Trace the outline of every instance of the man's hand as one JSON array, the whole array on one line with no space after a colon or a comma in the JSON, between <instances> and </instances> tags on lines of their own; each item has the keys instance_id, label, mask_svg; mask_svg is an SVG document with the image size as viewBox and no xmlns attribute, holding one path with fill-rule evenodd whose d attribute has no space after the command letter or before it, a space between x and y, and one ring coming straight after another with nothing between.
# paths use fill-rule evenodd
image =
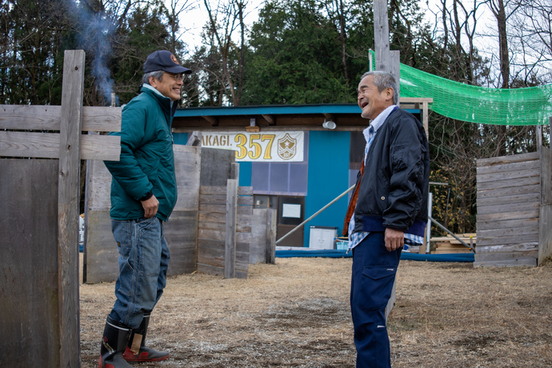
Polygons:
<instances>
[{"instance_id":1,"label":"man's hand","mask_svg":"<svg viewBox=\"0 0 552 368\"><path fill-rule=\"evenodd\" d=\"M146 218L150 218L156 215L159 206L159 202L154 195L148 199L144 201L140 201L144 209L144 217Z\"/></svg>"},{"instance_id":2,"label":"man's hand","mask_svg":"<svg viewBox=\"0 0 552 368\"><path fill-rule=\"evenodd\" d=\"M404 245L404 232L390 228L386 228L385 231L385 245L387 250L391 252L396 250Z\"/></svg>"}]
</instances>

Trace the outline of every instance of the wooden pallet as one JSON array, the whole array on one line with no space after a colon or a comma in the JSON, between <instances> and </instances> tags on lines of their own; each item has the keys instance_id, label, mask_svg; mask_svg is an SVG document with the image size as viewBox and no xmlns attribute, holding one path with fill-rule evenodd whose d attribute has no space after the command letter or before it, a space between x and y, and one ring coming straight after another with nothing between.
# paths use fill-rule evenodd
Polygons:
<instances>
[{"instance_id":1,"label":"wooden pallet","mask_svg":"<svg viewBox=\"0 0 552 368\"><path fill-rule=\"evenodd\" d=\"M431 243L435 245L435 249L432 253L436 254L459 253L471 253L472 251L458 240L450 235L443 237L435 237L431 238ZM465 234L456 234L456 236L469 245L473 244L474 248L476 244L476 233L467 233Z\"/></svg>"}]
</instances>

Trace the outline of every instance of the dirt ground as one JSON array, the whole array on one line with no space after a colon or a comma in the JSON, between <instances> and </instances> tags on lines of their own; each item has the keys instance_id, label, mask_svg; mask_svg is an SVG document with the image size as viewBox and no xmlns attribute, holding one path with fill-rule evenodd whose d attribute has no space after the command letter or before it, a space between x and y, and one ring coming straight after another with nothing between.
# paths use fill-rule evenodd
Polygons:
<instances>
[{"instance_id":1,"label":"dirt ground","mask_svg":"<svg viewBox=\"0 0 552 368\"><path fill-rule=\"evenodd\" d=\"M276 258L276 265L251 265L248 279L225 279L198 273L170 278L165 293L153 314L148 337L149 346L170 351L171 359L154 364L136 364L142 367L355 367L355 357L352 326L348 304L351 259L307 258ZM552 367L552 263L536 268L473 268L472 263L442 263L402 261L398 272L397 301L388 321L393 367ZM82 367L97 367L100 340L106 317L114 301L114 282L92 285L81 285L81 351Z\"/></svg>"}]
</instances>

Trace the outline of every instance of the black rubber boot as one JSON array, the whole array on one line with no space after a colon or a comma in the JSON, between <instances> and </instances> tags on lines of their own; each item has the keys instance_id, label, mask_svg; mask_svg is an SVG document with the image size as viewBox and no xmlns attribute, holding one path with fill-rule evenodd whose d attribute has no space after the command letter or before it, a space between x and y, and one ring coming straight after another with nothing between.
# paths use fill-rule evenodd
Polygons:
<instances>
[{"instance_id":1,"label":"black rubber boot","mask_svg":"<svg viewBox=\"0 0 552 368\"><path fill-rule=\"evenodd\" d=\"M154 350L145 346L146 336L150 318L150 315L145 315L142 322L138 329L133 329L125 351L123 355L124 359L129 362L144 362L161 361L169 358L169 353Z\"/></svg>"},{"instance_id":2,"label":"black rubber boot","mask_svg":"<svg viewBox=\"0 0 552 368\"><path fill-rule=\"evenodd\" d=\"M107 321L105 327L102 342L99 363L99 368L126 368L133 367L123 358L123 354L127 346L130 330L129 328L115 321L109 317L107 317Z\"/></svg>"}]
</instances>

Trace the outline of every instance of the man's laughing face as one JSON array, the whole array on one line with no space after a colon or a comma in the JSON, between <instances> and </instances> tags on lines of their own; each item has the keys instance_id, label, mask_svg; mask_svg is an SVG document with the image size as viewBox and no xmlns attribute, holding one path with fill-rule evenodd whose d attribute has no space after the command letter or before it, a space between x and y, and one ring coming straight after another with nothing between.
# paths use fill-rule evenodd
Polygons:
<instances>
[{"instance_id":1,"label":"man's laughing face","mask_svg":"<svg viewBox=\"0 0 552 368\"><path fill-rule=\"evenodd\" d=\"M374 83L374 75L368 75L361 80L358 87L358 94L357 101L359 106L362 110L361 117L372 120L388 107L392 105L393 89L387 88L380 92Z\"/></svg>"}]
</instances>

